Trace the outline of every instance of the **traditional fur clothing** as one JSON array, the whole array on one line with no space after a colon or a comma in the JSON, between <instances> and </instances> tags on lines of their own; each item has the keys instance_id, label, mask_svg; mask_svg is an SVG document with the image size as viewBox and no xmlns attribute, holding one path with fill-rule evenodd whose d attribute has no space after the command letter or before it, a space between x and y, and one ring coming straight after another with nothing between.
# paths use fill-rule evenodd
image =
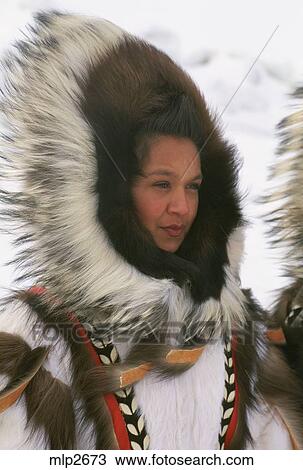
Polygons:
<instances>
[{"instance_id":1,"label":"traditional fur clothing","mask_svg":"<svg viewBox=\"0 0 303 470\"><path fill-rule=\"evenodd\" d=\"M6 208L2 215L11 225L21 252L16 260L36 288L17 293L6 302L0 315L0 367L3 411L0 415L0 448L152 448L156 449L277 448L303 446L301 416L297 409L300 397L295 380L277 351L266 343L262 311L248 292L241 290L238 279L243 247L243 219L237 185L237 157L235 149L225 141L201 94L186 73L160 51L106 21L56 13L39 15L28 40L18 43L16 53L7 56L1 107L6 127L2 142L2 179L19 185L15 190L3 188L1 195ZM190 138L199 150L204 181L200 191L198 213L188 235L176 253L165 252L156 246L137 218L130 189L139 166L134 150L137 136L150 133L170 134Z\"/></svg>"},{"instance_id":2,"label":"traditional fur clothing","mask_svg":"<svg viewBox=\"0 0 303 470\"><path fill-rule=\"evenodd\" d=\"M283 273L289 280L289 286L278 293L276 302L273 308L273 319L277 326L282 327L285 337L286 343L281 347L285 353L289 363L303 380L303 237L303 230L302 226L303 216L303 200L302 196L303 178L303 146L302 142L303 130L303 88L297 88L292 97L292 103L294 110L290 115L281 121L278 127L280 136L280 144L276 161L273 166L270 179L275 182L275 186L265 199L265 201L275 205L275 209L269 214L270 239L274 247L283 248L285 255L281 261Z\"/></svg>"}]
</instances>

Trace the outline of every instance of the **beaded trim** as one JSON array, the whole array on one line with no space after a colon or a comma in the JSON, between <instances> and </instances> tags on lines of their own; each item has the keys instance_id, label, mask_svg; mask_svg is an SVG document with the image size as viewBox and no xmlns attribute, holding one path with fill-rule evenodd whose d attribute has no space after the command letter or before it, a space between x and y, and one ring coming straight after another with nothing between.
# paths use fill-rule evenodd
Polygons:
<instances>
[{"instance_id":1,"label":"beaded trim","mask_svg":"<svg viewBox=\"0 0 303 470\"><path fill-rule=\"evenodd\" d=\"M130 442L131 449L136 450L148 450L150 440L145 428L144 419L137 404L133 388L131 385L120 390L113 392L116 398L125 422ZM111 343L107 343L99 339L94 338L90 333L89 337L102 363L106 365L113 364L120 361L120 359L116 347Z\"/></svg>"},{"instance_id":2,"label":"beaded trim","mask_svg":"<svg viewBox=\"0 0 303 470\"><path fill-rule=\"evenodd\" d=\"M145 428L144 418L140 411L135 398L134 390L132 386L128 386L123 389L113 392L116 397L120 409L126 424L127 430L129 437L132 450L148 450L150 440ZM235 377L231 343L229 339L225 344L224 350L225 360L225 380L224 395L221 408L221 419L220 432L218 436L218 448L222 451L225 447L225 441L228 428L234 411L236 390L235 387ZM121 361L120 360L116 347L110 342L107 343L99 339L94 338L90 333L89 337L102 363L108 365Z\"/></svg>"},{"instance_id":3,"label":"beaded trim","mask_svg":"<svg viewBox=\"0 0 303 470\"><path fill-rule=\"evenodd\" d=\"M222 450L225 448L225 441L228 428L229 427L234 410L236 393L235 380L235 376L233 360L231 344L231 340L227 340L225 344L224 350L225 358L225 380L224 395L222 403L221 423L220 432L218 437L219 443L219 449Z\"/></svg>"},{"instance_id":4,"label":"beaded trim","mask_svg":"<svg viewBox=\"0 0 303 470\"><path fill-rule=\"evenodd\" d=\"M146 450L149 448L150 440L145 428L144 418L140 411L135 398L134 390L132 386L128 386L123 389L113 392L116 397L118 404L125 422L130 442L130 445L133 450ZM221 419L220 432L218 436L218 448L222 451L225 447L225 442L226 436L233 414L235 406L236 392L235 375L232 352L231 339L228 339L225 343L224 351L225 359L225 380L224 395L221 408ZM85 330L102 363L106 365L113 364L120 361L117 349L112 343L103 341L93 335L91 331ZM30 290L39 296L46 290L43 288L35 287ZM303 313L301 306L299 314Z\"/></svg>"}]
</instances>

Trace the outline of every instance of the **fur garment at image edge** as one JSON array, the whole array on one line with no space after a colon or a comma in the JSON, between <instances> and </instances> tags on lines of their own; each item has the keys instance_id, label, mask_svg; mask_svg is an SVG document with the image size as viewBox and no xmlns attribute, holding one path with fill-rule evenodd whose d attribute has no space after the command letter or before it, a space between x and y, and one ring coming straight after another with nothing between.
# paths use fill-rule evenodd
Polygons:
<instances>
[{"instance_id":1,"label":"fur garment at image edge","mask_svg":"<svg viewBox=\"0 0 303 470\"><path fill-rule=\"evenodd\" d=\"M0 414L0 448L105 449L127 448L176 449L259 448L276 449L303 448L301 393L294 376L275 347L266 342L264 313L249 291L240 289L239 273L243 250L245 224L238 187L239 158L236 149L225 140L215 116L211 114L202 95L189 76L164 53L107 21L83 16L52 12L38 14L26 40L19 41L3 60L2 96L0 106L4 128L1 140L1 224L12 231L19 252L14 262L35 289L17 291L4 301L0 315L0 398L31 377L22 395ZM157 247L138 219L131 196L131 187L139 169L134 149L137 136L143 133L183 136L191 139L198 148L203 176L197 216L186 238L176 253L166 252ZM169 363L166 359L172 347L189 350L198 343L203 346L202 355L193 363ZM131 387L120 388L121 373L147 364L153 369ZM82 341L75 341L71 331L77 322L81 323L90 339L89 347ZM115 338L126 334L129 343L115 342L107 346L109 332ZM108 325L103 337L89 336L101 325ZM171 324L178 326L178 337L170 338ZM148 335L148 341L132 342L133 338ZM103 365L93 362L96 355Z\"/></svg>"},{"instance_id":2,"label":"fur garment at image edge","mask_svg":"<svg viewBox=\"0 0 303 470\"><path fill-rule=\"evenodd\" d=\"M273 188L261 202L276 207L267 215L267 221L269 240L274 248L279 248L280 252L277 258L280 263L283 275L288 281L288 285L278 292L272 311L273 321L282 326L286 341L281 347L285 354L291 366L303 381L303 248L303 231L302 227L303 215L303 201L302 197L303 177L303 162L302 158L303 148L303 117L302 113L303 101L303 87L298 87L291 96L292 113L279 123L278 127L280 142L277 153L277 157L273 164L269 178L274 183ZM281 257L281 248L285 254Z\"/></svg>"}]
</instances>

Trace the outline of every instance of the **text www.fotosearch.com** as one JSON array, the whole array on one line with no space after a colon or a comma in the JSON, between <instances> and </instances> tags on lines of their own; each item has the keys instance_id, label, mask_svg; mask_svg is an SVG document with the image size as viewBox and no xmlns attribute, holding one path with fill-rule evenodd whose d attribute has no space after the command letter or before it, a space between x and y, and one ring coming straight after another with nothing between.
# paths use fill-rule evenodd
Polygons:
<instances>
[{"instance_id":1,"label":"text www.fotosearch.com","mask_svg":"<svg viewBox=\"0 0 303 470\"><path fill-rule=\"evenodd\" d=\"M188 465L217 466L225 465L229 466L233 465L240 466L254 466L254 460L252 456L228 456L224 457L215 453L212 455L181 456L163 455L158 455L154 453L149 456L119 456L111 454L80 454L68 455L62 454L59 456L51 456L49 462L50 466L61 466L65 468L72 466L104 466L108 465L112 468L123 466L147 466L145 465L159 466L163 465L172 466Z\"/></svg>"}]
</instances>

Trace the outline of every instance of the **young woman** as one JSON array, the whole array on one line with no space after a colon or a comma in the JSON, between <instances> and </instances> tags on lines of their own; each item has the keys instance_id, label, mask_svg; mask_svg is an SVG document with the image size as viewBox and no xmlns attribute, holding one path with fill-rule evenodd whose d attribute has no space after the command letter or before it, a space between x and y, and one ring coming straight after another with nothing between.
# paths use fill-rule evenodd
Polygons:
<instances>
[{"instance_id":1,"label":"young woman","mask_svg":"<svg viewBox=\"0 0 303 470\"><path fill-rule=\"evenodd\" d=\"M0 411L0 448L105 449L192 449L257 448L286 449L302 447L301 415L298 410L300 398L295 379L275 349L266 343L262 311L247 291L240 290L239 279L244 224L237 184L237 151L224 139L201 94L188 75L163 53L106 21L55 13L38 15L31 38L18 44L16 53L6 56L2 108L6 126L2 141L2 173L7 181L17 181L17 190L0 192L7 209L3 214L11 225L21 252L16 260L32 283L32 288L17 292L5 301L0 316L0 373L1 380Z\"/></svg>"}]
</instances>

